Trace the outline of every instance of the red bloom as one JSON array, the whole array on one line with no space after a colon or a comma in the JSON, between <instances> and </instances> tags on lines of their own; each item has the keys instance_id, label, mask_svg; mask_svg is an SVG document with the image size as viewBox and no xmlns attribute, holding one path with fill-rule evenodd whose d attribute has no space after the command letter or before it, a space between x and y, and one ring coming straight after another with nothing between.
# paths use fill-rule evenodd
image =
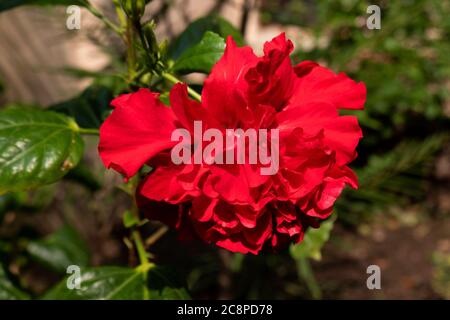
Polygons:
<instances>
[{"instance_id":1,"label":"red bloom","mask_svg":"<svg viewBox=\"0 0 450 320\"><path fill-rule=\"evenodd\" d=\"M355 82L343 74L337 74L313 62L305 61L293 67L288 56L293 49L292 43L282 34L264 45L264 56L258 58L249 47L238 48L231 37L227 38L226 51L205 82L200 103L189 100L185 84L175 84L170 93L171 109L160 102L157 94L145 89L118 97L112 103L115 109L101 127L99 153L106 167L115 169L129 179L146 163L155 168L141 183L137 192L138 205L149 218L160 220L178 229L182 238L198 237L209 243L214 243L231 251L256 254L263 248L279 249L302 240L305 231L309 226L318 227L320 222L331 214L334 203L346 185L357 188L357 178L347 166L356 156L355 149L362 134L356 118L352 116L339 116L338 109L363 109L366 93L365 84ZM193 134L193 122L201 120L205 128L227 129L240 128L268 129L275 128L279 130L279 170L275 175L265 176L260 174L259 165L243 164L173 164L169 153L176 142L171 141L171 134L177 128L184 128Z\"/></svg>"}]
</instances>

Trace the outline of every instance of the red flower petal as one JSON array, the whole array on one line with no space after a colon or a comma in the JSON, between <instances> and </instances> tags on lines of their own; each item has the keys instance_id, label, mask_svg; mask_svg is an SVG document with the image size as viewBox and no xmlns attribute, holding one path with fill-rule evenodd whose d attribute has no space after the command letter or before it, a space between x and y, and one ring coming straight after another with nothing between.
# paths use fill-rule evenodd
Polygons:
<instances>
[{"instance_id":1,"label":"red flower petal","mask_svg":"<svg viewBox=\"0 0 450 320\"><path fill-rule=\"evenodd\" d=\"M245 77L249 84L247 98L251 105L265 104L273 106L276 109L281 109L286 103L291 96L297 77L292 67L289 55L293 49L292 41L286 40L284 32L270 41L265 43L264 48L264 56L259 61L255 67L250 68Z\"/></svg>"},{"instance_id":2,"label":"red flower petal","mask_svg":"<svg viewBox=\"0 0 450 320\"><path fill-rule=\"evenodd\" d=\"M349 184L352 188L357 188L357 179L353 172L347 167L343 167L341 168L336 166L331 168L328 174L328 177L324 179L324 181L311 195L309 199L301 204L302 209L308 216L317 217L321 219L325 219L332 213L333 205L344 189L345 185Z\"/></svg>"},{"instance_id":3,"label":"red flower petal","mask_svg":"<svg viewBox=\"0 0 450 320\"><path fill-rule=\"evenodd\" d=\"M313 69L318 66L320 66L315 62L306 60L301 62L294 67L294 71L298 77L302 77L308 74Z\"/></svg>"},{"instance_id":4,"label":"red flower petal","mask_svg":"<svg viewBox=\"0 0 450 320\"><path fill-rule=\"evenodd\" d=\"M203 174L204 172L199 165L175 165L171 165L166 167L160 167L156 169L145 178L140 189L140 193L144 196L155 201L165 201L174 204L184 202L202 194L196 184L190 184L180 180L187 174L190 174L192 180L197 179L197 176ZM191 172L187 173L187 168Z\"/></svg>"},{"instance_id":5,"label":"red flower petal","mask_svg":"<svg viewBox=\"0 0 450 320\"><path fill-rule=\"evenodd\" d=\"M321 66L316 66L308 62L304 62L296 67L296 72L300 77L297 82L295 90L290 102L291 105L297 105L321 101L331 103L337 108L342 109L363 109L366 98L366 88L363 82L357 83L348 77L343 72L337 75L330 70Z\"/></svg>"},{"instance_id":6,"label":"red flower petal","mask_svg":"<svg viewBox=\"0 0 450 320\"><path fill-rule=\"evenodd\" d=\"M310 102L295 106L290 106L277 114L278 127L280 130L280 136L285 136L296 129L302 128L305 134L312 136L316 135L323 130L324 137L324 144L336 152L336 157L338 164L342 165L350 162L356 157L355 149L359 141L362 136L362 132L358 124L356 116L339 116L336 110L331 104L322 102Z\"/></svg>"},{"instance_id":7,"label":"red flower petal","mask_svg":"<svg viewBox=\"0 0 450 320\"><path fill-rule=\"evenodd\" d=\"M243 253L244 254L248 253L257 254L262 248L266 240L268 240L272 234L272 218L270 214L265 214L258 221L258 225L252 229L248 229L244 228L241 233L237 234L233 234L225 238L219 239L216 243L217 245L233 252Z\"/></svg>"},{"instance_id":8,"label":"red flower petal","mask_svg":"<svg viewBox=\"0 0 450 320\"><path fill-rule=\"evenodd\" d=\"M258 59L250 47L244 47L238 48L232 38L228 36L224 54L212 69L211 73L205 81L202 93L202 102L206 107L211 115L217 120L220 121L225 128L235 128L237 123L245 117L248 110L246 104L244 97L244 93L247 87L247 82L244 77L249 68L253 66L257 63Z\"/></svg>"},{"instance_id":9,"label":"red flower petal","mask_svg":"<svg viewBox=\"0 0 450 320\"><path fill-rule=\"evenodd\" d=\"M113 168L123 174L128 178L134 175L145 162L160 152L174 145L170 138L172 132L175 128L173 112L159 101L156 94L147 89L141 89L137 92L112 101L116 107L100 128L100 135L99 152L104 164L107 168Z\"/></svg>"},{"instance_id":10,"label":"red flower petal","mask_svg":"<svg viewBox=\"0 0 450 320\"><path fill-rule=\"evenodd\" d=\"M178 83L173 86L170 93L170 100L171 106L175 115L177 119L184 128L188 129L193 132L194 121L202 121L205 128L203 130L207 129L209 127L220 129L220 123L209 115L209 110L203 107L199 102L189 99L188 97L187 84Z\"/></svg>"}]
</instances>

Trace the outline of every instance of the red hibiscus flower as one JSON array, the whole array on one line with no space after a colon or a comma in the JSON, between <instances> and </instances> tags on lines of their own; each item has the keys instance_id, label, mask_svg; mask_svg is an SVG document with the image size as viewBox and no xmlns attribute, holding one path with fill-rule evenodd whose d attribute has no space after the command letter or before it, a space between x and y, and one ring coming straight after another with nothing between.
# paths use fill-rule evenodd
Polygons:
<instances>
[{"instance_id":1,"label":"red hibiscus flower","mask_svg":"<svg viewBox=\"0 0 450 320\"><path fill-rule=\"evenodd\" d=\"M112 102L114 109L100 129L99 153L106 167L115 169L127 178L134 176L145 163L155 169L139 184L136 196L139 208L150 218L162 221L178 229L182 238L198 238L235 252L258 254L262 249L281 249L292 243L300 243L307 227L316 227L332 213L334 203L346 185L357 188L357 178L347 165L357 156L355 150L362 133L355 116L339 116L338 109L363 109L366 93L365 85L354 81L343 74L337 74L309 60L292 67L289 55L293 49L292 43L282 34L264 45L264 56L257 57L250 47L237 47L232 38L228 37L225 53L215 66L204 84L201 104L188 98L186 84L175 84L170 93L170 107L165 106L158 98L158 94L142 88L136 93L121 95ZM261 175L260 164L209 164L201 163L173 164L169 153L176 143L170 138L174 129L183 128L194 135L193 121L202 121L203 129L216 128L222 132L232 128L277 129L279 133L279 171L272 175Z\"/></svg>"}]
</instances>

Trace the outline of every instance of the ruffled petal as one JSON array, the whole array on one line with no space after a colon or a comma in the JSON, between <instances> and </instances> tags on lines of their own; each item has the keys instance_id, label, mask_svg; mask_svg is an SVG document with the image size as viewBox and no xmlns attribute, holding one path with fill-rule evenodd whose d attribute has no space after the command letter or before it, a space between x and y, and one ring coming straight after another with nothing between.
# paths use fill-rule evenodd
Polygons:
<instances>
[{"instance_id":1,"label":"ruffled petal","mask_svg":"<svg viewBox=\"0 0 450 320\"><path fill-rule=\"evenodd\" d=\"M302 77L306 75L311 72L311 70L318 66L319 66L316 62L307 60L301 62L294 67L294 71L298 77Z\"/></svg>"},{"instance_id":2,"label":"ruffled petal","mask_svg":"<svg viewBox=\"0 0 450 320\"><path fill-rule=\"evenodd\" d=\"M250 253L254 254L258 254L261 250L265 242L271 237L272 233L272 216L268 213L262 216L258 221L258 224L255 228L249 229L246 228L242 229L241 233L231 234L230 236L224 237L220 239L216 242L217 245L226 249L230 251L245 254Z\"/></svg>"},{"instance_id":3,"label":"ruffled petal","mask_svg":"<svg viewBox=\"0 0 450 320\"><path fill-rule=\"evenodd\" d=\"M170 92L170 99L171 107L177 119L181 126L193 132L194 121L202 121L204 127L203 131L208 128L215 128L220 129L221 127L220 123L215 119L209 115L209 110L203 107L202 104L196 101L189 99L187 89L187 85L183 83L179 83L174 85Z\"/></svg>"},{"instance_id":4,"label":"ruffled petal","mask_svg":"<svg viewBox=\"0 0 450 320\"><path fill-rule=\"evenodd\" d=\"M249 102L252 106L260 104L272 105L277 110L285 106L292 94L297 77L293 70L289 56L293 49L293 45L291 41L286 39L285 34L283 33L264 44L264 56L260 58L255 67L250 68L245 77L249 84L248 90L246 95Z\"/></svg>"},{"instance_id":5,"label":"ruffled petal","mask_svg":"<svg viewBox=\"0 0 450 320\"><path fill-rule=\"evenodd\" d=\"M315 191L311 193L310 197L301 202L301 207L305 214L311 217L316 217L321 219L325 219L332 213L333 207L335 202L342 192L346 185L349 185L353 188L357 188L357 179L355 174L347 167L342 167L334 166L329 171L326 177L321 185L317 187Z\"/></svg>"},{"instance_id":6,"label":"ruffled petal","mask_svg":"<svg viewBox=\"0 0 450 320\"><path fill-rule=\"evenodd\" d=\"M278 127L280 131L280 136L285 137L295 130L301 128L306 135L314 136L323 131L324 139L324 145L336 152L336 157L338 164L343 165L352 161L356 156L355 148L362 136L362 131L358 124L357 118L353 116L339 116L335 108L331 104L322 102L310 102L310 103L288 108L277 114Z\"/></svg>"},{"instance_id":7,"label":"ruffled petal","mask_svg":"<svg viewBox=\"0 0 450 320\"><path fill-rule=\"evenodd\" d=\"M141 194L149 199L156 201L163 201L174 204L184 202L200 195L201 192L197 184L192 182L194 180L198 180L204 172L199 165L194 165L170 165L166 167L159 167L149 174L142 183L140 190Z\"/></svg>"},{"instance_id":8,"label":"ruffled petal","mask_svg":"<svg viewBox=\"0 0 450 320\"><path fill-rule=\"evenodd\" d=\"M248 86L245 76L249 68L253 67L257 63L258 59L250 47L237 47L233 39L228 36L224 54L220 60L216 63L207 79L206 79L202 93L202 102L212 116L223 124L224 128L235 128L239 121L246 117L248 111L246 102L244 98L244 94Z\"/></svg>"},{"instance_id":9,"label":"ruffled petal","mask_svg":"<svg viewBox=\"0 0 450 320\"><path fill-rule=\"evenodd\" d=\"M290 105L294 105L306 104L312 102L325 102L333 104L337 109L363 109L366 98L366 88L364 83L360 82L358 83L351 79L343 73L337 74L326 68L309 62L305 62L295 67L296 72L300 77L297 81L294 93L290 100Z\"/></svg>"}]
</instances>

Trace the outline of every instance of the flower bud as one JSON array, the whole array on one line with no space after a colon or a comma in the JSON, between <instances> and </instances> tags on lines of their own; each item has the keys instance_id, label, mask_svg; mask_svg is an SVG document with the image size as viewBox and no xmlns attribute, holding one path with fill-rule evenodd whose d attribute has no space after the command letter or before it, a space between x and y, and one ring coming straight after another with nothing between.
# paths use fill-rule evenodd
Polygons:
<instances>
[{"instance_id":1,"label":"flower bud","mask_svg":"<svg viewBox=\"0 0 450 320\"><path fill-rule=\"evenodd\" d=\"M120 0L120 3L124 11L129 18L135 20L139 20L143 15L145 11L146 1L147 0Z\"/></svg>"},{"instance_id":2,"label":"flower bud","mask_svg":"<svg viewBox=\"0 0 450 320\"><path fill-rule=\"evenodd\" d=\"M147 47L151 53L155 53L159 52L159 48L156 37L154 33L154 24L152 23L148 23L150 24L146 24L143 28L143 31L146 43L147 43Z\"/></svg>"}]
</instances>

